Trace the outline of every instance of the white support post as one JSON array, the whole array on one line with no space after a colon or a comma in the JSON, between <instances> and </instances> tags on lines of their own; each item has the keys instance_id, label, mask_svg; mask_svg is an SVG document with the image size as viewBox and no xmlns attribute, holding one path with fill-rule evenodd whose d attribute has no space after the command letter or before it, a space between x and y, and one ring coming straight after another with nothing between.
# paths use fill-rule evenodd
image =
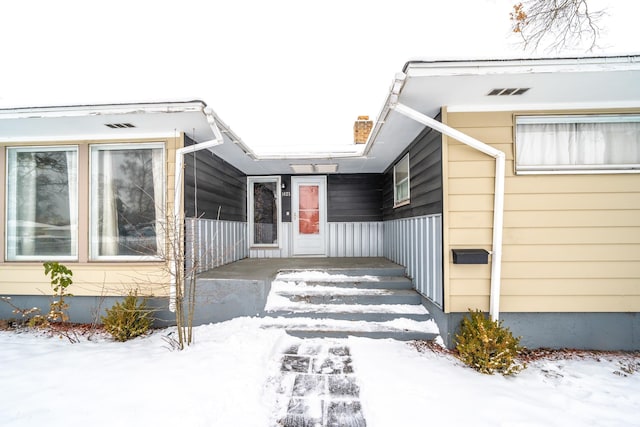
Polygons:
<instances>
[{"instance_id":1,"label":"white support post","mask_svg":"<svg viewBox=\"0 0 640 427\"><path fill-rule=\"evenodd\" d=\"M180 246L178 239L181 239L181 233L182 201L182 190L183 186L182 182L184 161L184 155L219 145L223 143L223 138L211 114L207 114L209 123L215 136L215 139L176 149L175 160L174 194L173 217L174 238L175 240L173 250L177 250ZM170 295L169 308L171 312L175 312L176 306L176 274L178 274L175 260L170 260Z\"/></svg>"}]
</instances>

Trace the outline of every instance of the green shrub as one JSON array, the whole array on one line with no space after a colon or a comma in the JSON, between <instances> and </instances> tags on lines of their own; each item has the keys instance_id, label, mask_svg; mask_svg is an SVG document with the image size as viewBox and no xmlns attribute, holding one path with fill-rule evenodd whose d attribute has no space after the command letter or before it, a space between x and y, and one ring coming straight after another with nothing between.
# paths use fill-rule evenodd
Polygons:
<instances>
[{"instance_id":1,"label":"green shrub","mask_svg":"<svg viewBox=\"0 0 640 427\"><path fill-rule=\"evenodd\" d=\"M50 275L50 281L54 294L54 298L50 304L50 311L47 316L47 320L53 321L66 322L70 319L67 313L69 305L65 300L66 297L71 297L74 295L67 293L67 289L73 282L72 278L73 274L71 270L64 265L57 262L45 262L43 265L45 271L45 275Z\"/></svg>"},{"instance_id":2,"label":"green shrub","mask_svg":"<svg viewBox=\"0 0 640 427\"><path fill-rule=\"evenodd\" d=\"M508 328L502 326L502 322L490 320L480 311L469 311L470 316L465 316L461 322L460 333L456 334L457 348L460 358L465 364L482 373L492 374L496 372L506 375L516 374L526 366L518 362L517 357L522 348L519 344L521 337L514 337Z\"/></svg>"},{"instance_id":3,"label":"green shrub","mask_svg":"<svg viewBox=\"0 0 640 427\"><path fill-rule=\"evenodd\" d=\"M106 310L107 315L102 317L102 321L107 332L111 334L116 341L123 342L141 335L145 334L151 326L153 319L150 310L147 309L145 298L140 303L136 293L131 293L121 302L116 302L111 308Z\"/></svg>"}]
</instances>

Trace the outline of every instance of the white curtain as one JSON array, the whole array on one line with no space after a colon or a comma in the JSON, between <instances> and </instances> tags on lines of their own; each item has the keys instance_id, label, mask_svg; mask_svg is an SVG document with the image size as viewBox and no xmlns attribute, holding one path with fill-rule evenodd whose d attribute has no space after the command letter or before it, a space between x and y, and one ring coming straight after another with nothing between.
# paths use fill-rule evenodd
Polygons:
<instances>
[{"instance_id":1,"label":"white curtain","mask_svg":"<svg viewBox=\"0 0 640 427\"><path fill-rule=\"evenodd\" d=\"M77 256L78 228L78 195L77 166L77 151L67 151L66 154L67 169L68 183L67 183L69 203L69 222L70 244L69 255Z\"/></svg>"},{"instance_id":2,"label":"white curtain","mask_svg":"<svg viewBox=\"0 0 640 427\"><path fill-rule=\"evenodd\" d=\"M616 165L631 164L640 164L640 123L591 123L578 125L578 130L585 145L584 151L588 151L594 153L592 158L585 157L586 164L612 164Z\"/></svg>"},{"instance_id":3,"label":"white curtain","mask_svg":"<svg viewBox=\"0 0 640 427\"><path fill-rule=\"evenodd\" d=\"M598 123L548 123L518 124L516 128L516 155L517 165L523 168L541 166L614 166L635 165L640 164L640 123L636 122L624 123L612 123L600 122Z\"/></svg>"},{"instance_id":4,"label":"white curtain","mask_svg":"<svg viewBox=\"0 0 640 427\"><path fill-rule=\"evenodd\" d=\"M8 223L8 235L7 254L9 259L14 259L18 256L32 256L37 254L35 245L36 233L37 172L34 152L27 152L9 149L9 175L7 217ZM22 160L18 161L20 156Z\"/></svg>"},{"instance_id":5,"label":"white curtain","mask_svg":"<svg viewBox=\"0 0 640 427\"><path fill-rule=\"evenodd\" d=\"M7 209L7 255L8 259L15 259L17 250L17 193L16 195L17 187L17 155L15 150L8 149L8 186Z\"/></svg>"},{"instance_id":6,"label":"white curtain","mask_svg":"<svg viewBox=\"0 0 640 427\"><path fill-rule=\"evenodd\" d=\"M570 165L571 147L574 146L575 134L573 131L574 124L522 124L517 126L517 162L519 166L554 165Z\"/></svg>"},{"instance_id":7,"label":"white curtain","mask_svg":"<svg viewBox=\"0 0 640 427\"><path fill-rule=\"evenodd\" d=\"M155 208L155 227L157 251L160 254L164 253L164 238L165 222L163 216L165 209L163 189L164 189L164 184L163 149L152 149L152 162L153 184L153 196Z\"/></svg>"},{"instance_id":8,"label":"white curtain","mask_svg":"<svg viewBox=\"0 0 640 427\"><path fill-rule=\"evenodd\" d=\"M102 150L97 152L101 158L99 175L102 177L102 191L98 198L101 202L100 210L102 215L101 229L98 230L99 248L99 255L104 256L111 256L118 255L118 219L116 191L113 180L113 162L111 150Z\"/></svg>"}]
</instances>

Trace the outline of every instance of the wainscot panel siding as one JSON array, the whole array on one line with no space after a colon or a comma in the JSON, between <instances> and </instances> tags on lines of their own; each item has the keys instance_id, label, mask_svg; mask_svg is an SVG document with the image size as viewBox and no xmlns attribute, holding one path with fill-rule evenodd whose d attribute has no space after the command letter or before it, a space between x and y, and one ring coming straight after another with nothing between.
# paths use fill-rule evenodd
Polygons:
<instances>
[{"instance_id":1,"label":"wainscot panel siding","mask_svg":"<svg viewBox=\"0 0 640 427\"><path fill-rule=\"evenodd\" d=\"M443 295L442 248L442 216L438 214L428 216L409 218L384 222L384 256L397 263L406 267L408 275L412 278L417 291L441 308L444 304Z\"/></svg>"},{"instance_id":2,"label":"wainscot panel siding","mask_svg":"<svg viewBox=\"0 0 640 427\"><path fill-rule=\"evenodd\" d=\"M247 220L246 207L246 176L239 170L207 150L203 150L185 155L184 183L185 187L184 195L185 217L193 217L243 222ZM186 145L192 145L192 141L185 137ZM196 204L194 200L197 190L197 213Z\"/></svg>"},{"instance_id":3,"label":"wainscot panel siding","mask_svg":"<svg viewBox=\"0 0 640 427\"><path fill-rule=\"evenodd\" d=\"M384 255L383 246L383 224L380 220L379 222L336 222L328 223L328 257L380 257Z\"/></svg>"},{"instance_id":4,"label":"wainscot panel siding","mask_svg":"<svg viewBox=\"0 0 640 427\"><path fill-rule=\"evenodd\" d=\"M187 274L194 272L198 273L248 257L247 238L247 224L243 222L187 218L185 222L186 237L185 250L185 265Z\"/></svg>"},{"instance_id":5,"label":"wainscot panel siding","mask_svg":"<svg viewBox=\"0 0 640 427\"><path fill-rule=\"evenodd\" d=\"M410 203L394 209L393 166L406 154L407 150L394 161L384 175L383 190L383 217L384 221L442 213L443 205L442 200L442 135L427 127L414 141L408 148L410 169Z\"/></svg>"},{"instance_id":6,"label":"wainscot panel siding","mask_svg":"<svg viewBox=\"0 0 640 427\"><path fill-rule=\"evenodd\" d=\"M327 175L327 214L328 222L353 222L382 221L382 198L383 174L345 174L343 175Z\"/></svg>"},{"instance_id":7,"label":"wainscot panel siding","mask_svg":"<svg viewBox=\"0 0 640 427\"><path fill-rule=\"evenodd\" d=\"M505 152L507 159L506 169L502 285L500 308L502 312L640 312L640 174L532 175L514 175L513 112L485 112L480 113L449 113L445 115L447 123ZM451 249L469 247L491 249L494 174L495 162L488 156L479 155L451 138L446 138L445 169L448 210L443 222L447 223L444 255L449 284L446 297L446 312L466 312L468 308L489 309L490 265L453 265L451 258Z\"/></svg>"},{"instance_id":8,"label":"wainscot panel siding","mask_svg":"<svg viewBox=\"0 0 640 427\"><path fill-rule=\"evenodd\" d=\"M361 222L327 223L327 256L332 257L377 257L384 256L383 245L383 222L375 222ZM248 255L252 258L285 258L291 256L292 240L292 223L281 223L282 237L279 248L251 248Z\"/></svg>"}]
</instances>

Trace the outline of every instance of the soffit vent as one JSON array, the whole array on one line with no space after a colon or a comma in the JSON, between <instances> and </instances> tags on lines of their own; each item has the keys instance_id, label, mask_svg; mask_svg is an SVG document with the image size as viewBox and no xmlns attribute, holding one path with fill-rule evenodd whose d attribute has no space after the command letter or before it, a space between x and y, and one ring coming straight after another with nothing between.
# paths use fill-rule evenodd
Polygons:
<instances>
[{"instance_id":1,"label":"soffit vent","mask_svg":"<svg viewBox=\"0 0 640 427\"><path fill-rule=\"evenodd\" d=\"M109 123L104 125L112 129L118 129L135 128L135 126L133 124L129 123Z\"/></svg>"},{"instance_id":2,"label":"soffit vent","mask_svg":"<svg viewBox=\"0 0 640 427\"><path fill-rule=\"evenodd\" d=\"M508 96L521 95L527 92L530 88L495 88L497 89L493 89L486 95L489 96Z\"/></svg>"}]
</instances>

